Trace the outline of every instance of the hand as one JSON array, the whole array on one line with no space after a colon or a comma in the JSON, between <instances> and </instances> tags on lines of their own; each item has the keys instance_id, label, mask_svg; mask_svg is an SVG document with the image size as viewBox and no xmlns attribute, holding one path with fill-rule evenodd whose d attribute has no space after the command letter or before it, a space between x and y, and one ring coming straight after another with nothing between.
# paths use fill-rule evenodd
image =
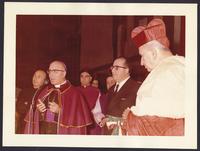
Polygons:
<instances>
[{"instance_id":1,"label":"hand","mask_svg":"<svg viewBox=\"0 0 200 151\"><path fill-rule=\"evenodd\" d=\"M99 124L100 127L104 127L106 123L108 120L108 118L103 118Z\"/></svg>"},{"instance_id":2,"label":"hand","mask_svg":"<svg viewBox=\"0 0 200 151\"><path fill-rule=\"evenodd\" d=\"M49 102L48 106L50 111L54 113L59 113L60 107L59 109L59 105L54 102Z\"/></svg>"},{"instance_id":3,"label":"hand","mask_svg":"<svg viewBox=\"0 0 200 151\"><path fill-rule=\"evenodd\" d=\"M128 109L125 109L122 115L122 119L125 120L126 120L128 115L130 111L130 108L126 108Z\"/></svg>"},{"instance_id":4,"label":"hand","mask_svg":"<svg viewBox=\"0 0 200 151\"><path fill-rule=\"evenodd\" d=\"M115 128L113 127L117 126L117 124L112 124L108 126L108 128L109 130Z\"/></svg>"},{"instance_id":5,"label":"hand","mask_svg":"<svg viewBox=\"0 0 200 151\"><path fill-rule=\"evenodd\" d=\"M125 109L122 115L122 119L121 126L122 129L126 129L127 123L127 117L130 111L131 111L130 108L126 108L128 109Z\"/></svg>"},{"instance_id":6,"label":"hand","mask_svg":"<svg viewBox=\"0 0 200 151\"><path fill-rule=\"evenodd\" d=\"M38 102L39 102L36 106L40 113L41 112L45 112L46 111L46 107L44 103L39 99L38 98Z\"/></svg>"}]
</instances>

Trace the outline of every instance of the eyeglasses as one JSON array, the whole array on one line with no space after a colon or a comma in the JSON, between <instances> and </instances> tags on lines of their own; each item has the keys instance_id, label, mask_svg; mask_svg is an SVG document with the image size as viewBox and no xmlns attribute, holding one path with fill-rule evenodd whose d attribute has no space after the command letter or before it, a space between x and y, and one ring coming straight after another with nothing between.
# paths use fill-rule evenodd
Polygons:
<instances>
[{"instance_id":1,"label":"eyeglasses","mask_svg":"<svg viewBox=\"0 0 200 151\"><path fill-rule=\"evenodd\" d=\"M115 65L117 66L111 66L110 69L111 70L115 69L116 70L120 69L118 68L127 69L127 67L119 66Z\"/></svg>"},{"instance_id":2,"label":"eyeglasses","mask_svg":"<svg viewBox=\"0 0 200 151\"><path fill-rule=\"evenodd\" d=\"M48 70L47 71L48 74L53 73L58 74L56 73L63 72L65 71L63 70L55 69L51 70L50 69Z\"/></svg>"}]
</instances>

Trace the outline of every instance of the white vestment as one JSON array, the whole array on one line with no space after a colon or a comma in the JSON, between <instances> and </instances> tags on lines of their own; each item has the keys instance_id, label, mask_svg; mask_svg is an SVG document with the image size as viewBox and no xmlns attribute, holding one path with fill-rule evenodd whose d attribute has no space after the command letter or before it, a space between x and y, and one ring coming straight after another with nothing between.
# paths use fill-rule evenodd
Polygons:
<instances>
[{"instance_id":1,"label":"white vestment","mask_svg":"<svg viewBox=\"0 0 200 151\"><path fill-rule=\"evenodd\" d=\"M136 104L136 106L131 106L131 111L136 115L140 116L147 115L152 116L154 115L162 117L179 118L184 118L184 113L185 91L185 58L180 56L170 56L159 63L149 74L142 84L137 93Z\"/></svg>"}]
</instances>

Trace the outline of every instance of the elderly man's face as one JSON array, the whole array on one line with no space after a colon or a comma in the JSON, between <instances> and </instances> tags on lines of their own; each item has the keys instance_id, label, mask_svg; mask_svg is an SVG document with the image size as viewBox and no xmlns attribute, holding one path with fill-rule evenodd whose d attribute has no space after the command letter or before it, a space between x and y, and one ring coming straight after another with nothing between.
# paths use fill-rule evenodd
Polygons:
<instances>
[{"instance_id":1,"label":"elderly man's face","mask_svg":"<svg viewBox=\"0 0 200 151\"><path fill-rule=\"evenodd\" d=\"M42 84L43 86L46 78L46 73L44 72L45 71L39 70L35 72L32 79L33 88L37 89L38 88L42 86Z\"/></svg>"},{"instance_id":2,"label":"elderly man's face","mask_svg":"<svg viewBox=\"0 0 200 151\"><path fill-rule=\"evenodd\" d=\"M114 79L116 82L120 82L122 81L129 76L129 71L128 66L127 68L124 64L124 60L122 59L116 59L114 62L112 68L111 66L112 75Z\"/></svg>"},{"instance_id":3,"label":"elderly man's face","mask_svg":"<svg viewBox=\"0 0 200 151\"><path fill-rule=\"evenodd\" d=\"M82 72L80 75L80 81L82 86L86 86L90 85L90 83L92 79L92 78L88 72Z\"/></svg>"},{"instance_id":4,"label":"elderly man's face","mask_svg":"<svg viewBox=\"0 0 200 151\"><path fill-rule=\"evenodd\" d=\"M155 53L152 49L152 47L147 46L149 45L144 45L140 47L139 48L139 53L141 57L141 63L140 61L141 66L144 66L148 72L151 72L153 69L155 65Z\"/></svg>"},{"instance_id":5,"label":"elderly man's face","mask_svg":"<svg viewBox=\"0 0 200 151\"><path fill-rule=\"evenodd\" d=\"M66 71L65 70L64 66L59 62L54 62L50 64L48 72L49 73L49 77L51 84L56 85L62 84L65 80Z\"/></svg>"},{"instance_id":6,"label":"elderly man's face","mask_svg":"<svg viewBox=\"0 0 200 151\"><path fill-rule=\"evenodd\" d=\"M109 89L116 83L114 79L112 78L114 77L109 76L111 77L107 77L106 81L107 91Z\"/></svg>"}]
</instances>

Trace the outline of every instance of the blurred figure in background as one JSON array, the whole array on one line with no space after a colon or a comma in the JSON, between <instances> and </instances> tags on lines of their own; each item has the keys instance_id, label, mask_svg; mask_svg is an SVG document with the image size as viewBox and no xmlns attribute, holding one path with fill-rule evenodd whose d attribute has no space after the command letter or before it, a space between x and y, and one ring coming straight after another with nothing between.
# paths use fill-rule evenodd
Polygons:
<instances>
[{"instance_id":1,"label":"blurred figure in background","mask_svg":"<svg viewBox=\"0 0 200 151\"><path fill-rule=\"evenodd\" d=\"M99 88L99 81L97 79L93 79L92 82L91 86L92 85L94 87Z\"/></svg>"},{"instance_id":2,"label":"blurred figure in background","mask_svg":"<svg viewBox=\"0 0 200 151\"><path fill-rule=\"evenodd\" d=\"M115 85L116 81L114 80L112 76L109 75L105 80L106 87L106 91L103 93L102 91L100 99L101 113L98 113L101 115L99 119L98 120L99 125L102 127L101 122L104 117L105 119L106 111L107 113L108 104L108 100L107 95L108 95L107 93L110 88ZM100 133L104 134L105 132L104 133L104 128L102 128L102 132Z\"/></svg>"},{"instance_id":3,"label":"blurred figure in background","mask_svg":"<svg viewBox=\"0 0 200 151\"><path fill-rule=\"evenodd\" d=\"M88 135L97 135L101 134L101 129L98 124L97 124L95 120L96 116L96 113L95 115L97 109L95 109L96 103L99 104L99 99L101 95L100 90L98 88L91 85L92 79L92 75L88 68L84 68L86 69L81 70L80 75L80 84L82 84L78 87L77 87L79 90L83 95L85 99L86 100L89 107L90 112L91 110L91 115L93 118L93 124L89 126L88 127ZM98 108L98 112L101 111L101 108Z\"/></svg>"},{"instance_id":4,"label":"blurred figure in background","mask_svg":"<svg viewBox=\"0 0 200 151\"><path fill-rule=\"evenodd\" d=\"M24 132L25 122L24 120L25 116L30 108L31 104L35 102L34 100L36 96L37 96L44 86L46 81L46 75L45 71L41 70L36 70L32 78L32 88L23 89L19 94L19 96L16 103L16 113L17 117L16 121L17 125L16 133L19 134L25 133Z\"/></svg>"},{"instance_id":5,"label":"blurred figure in background","mask_svg":"<svg viewBox=\"0 0 200 151\"><path fill-rule=\"evenodd\" d=\"M114 80L112 76L108 76L105 80L106 86L106 91L104 94L103 92L100 98L100 102L102 111L102 113L105 115L101 118L105 117L106 111L107 113L108 103L108 97L107 99L108 92L111 87L115 85L116 81Z\"/></svg>"},{"instance_id":6,"label":"blurred figure in background","mask_svg":"<svg viewBox=\"0 0 200 151\"><path fill-rule=\"evenodd\" d=\"M113 85L115 85L116 82L112 76L108 76L106 79L106 85L108 91Z\"/></svg>"},{"instance_id":7,"label":"blurred figure in background","mask_svg":"<svg viewBox=\"0 0 200 151\"><path fill-rule=\"evenodd\" d=\"M18 130L17 131L19 125L19 123L18 125L20 116L19 114L16 110L15 112L15 133L19 133L17 132ZM19 95L22 89L18 87L16 87L15 98L15 105L16 105Z\"/></svg>"}]
</instances>

